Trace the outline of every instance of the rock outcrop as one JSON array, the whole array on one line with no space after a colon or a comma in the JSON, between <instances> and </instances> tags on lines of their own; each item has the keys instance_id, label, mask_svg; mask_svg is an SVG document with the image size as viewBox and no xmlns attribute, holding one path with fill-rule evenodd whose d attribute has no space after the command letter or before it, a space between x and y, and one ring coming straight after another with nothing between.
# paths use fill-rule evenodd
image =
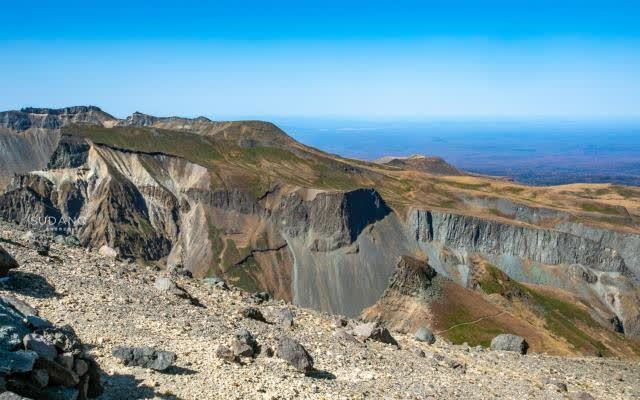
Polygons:
<instances>
[{"instance_id":1,"label":"rock outcrop","mask_svg":"<svg viewBox=\"0 0 640 400\"><path fill-rule=\"evenodd\" d=\"M5 277L11 269L15 269L19 266L17 262L5 249L0 246L0 278Z\"/></svg>"},{"instance_id":2,"label":"rock outcrop","mask_svg":"<svg viewBox=\"0 0 640 400\"><path fill-rule=\"evenodd\" d=\"M60 398L55 394L65 392L65 398L94 398L102 393L98 366L90 356L86 355L73 330L69 327L56 328L49 323L41 323L40 327L32 325L33 317L37 317L41 321L45 320L31 314L36 311L15 298L0 296L0 379L5 382L6 388L0 388L0 392L6 390L12 393L34 399Z\"/></svg>"}]
</instances>

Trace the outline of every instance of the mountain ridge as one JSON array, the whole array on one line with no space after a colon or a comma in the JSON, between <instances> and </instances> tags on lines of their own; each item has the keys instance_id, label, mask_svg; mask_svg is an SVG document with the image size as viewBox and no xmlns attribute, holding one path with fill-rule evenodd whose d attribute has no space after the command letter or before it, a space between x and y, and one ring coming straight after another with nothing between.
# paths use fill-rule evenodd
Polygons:
<instances>
[{"instance_id":1,"label":"mountain ridge","mask_svg":"<svg viewBox=\"0 0 640 400\"><path fill-rule=\"evenodd\" d=\"M257 291L264 290L301 306L354 316L378 302L396 268L398 257L410 257L427 262L454 286L471 290L483 299L491 295L473 285L480 264L489 263L517 281L566 291L583 300L602 330L612 331L615 327L609 321L616 317L630 338L640 335L638 276L640 272L638 216L640 212L640 197L633 188L580 185L546 188L530 187L484 177L435 174L346 159L303 145L271 123L259 121L217 122L202 118L154 117L139 113L126 120L108 119L98 109L81 107L46 113L49 123L18 132L5 122L0 137L3 158L13 146L42 156L34 163L6 163L6 169L17 175L0 196L0 217L36 230L43 227L28 223L34 218L52 217L59 223L52 228L72 231L84 246L96 248L106 245L118 250L123 257L137 258L163 266L183 265L197 277L224 276L238 286ZM15 136L50 139L39 148L28 139L16 145ZM44 120L39 113L26 113L37 122ZM597 279L582 279L580 271ZM0 113L0 121L7 121L6 113ZM570 351L593 351L577 347ZM85 224L72 224L81 217Z\"/></svg>"}]
</instances>

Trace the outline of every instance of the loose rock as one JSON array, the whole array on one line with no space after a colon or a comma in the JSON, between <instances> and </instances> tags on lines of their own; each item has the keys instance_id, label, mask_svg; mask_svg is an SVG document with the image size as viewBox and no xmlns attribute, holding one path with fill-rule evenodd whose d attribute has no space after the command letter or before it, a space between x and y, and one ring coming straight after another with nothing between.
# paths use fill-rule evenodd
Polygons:
<instances>
[{"instance_id":1,"label":"loose rock","mask_svg":"<svg viewBox=\"0 0 640 400\"><path fill-rule=\"evenodd\" d=\"M307 373L313 370L313 366L314 362L313 359L302 345L295 340L287 336L283 336L279 338L276 354L278 357L286 361L300 371Z\"/></svg>"},{"instance_id":2,"label":"loose rock","mask_svg":"<svg viewBox=\"0 0 640 400\"><path fill-rule=\"evenodd\" d=\"M8 275L9 270L14 269L19 267L17 262L4 248L0 246L0 278L4 277Z\"/></svg>"},{"instance_id":3,"label":"loose rock","mask_svg":"<svg viewBox=\"0 0 640 400\"><path fill-rule=\"evenodd\" d=\"M108 246L104 245L98 250L98 254L106 258L115 259L118 257L118 252L114 249Z\"/></svg>"},{"instance_id":4,"label":"loose rock","mask_svg":"<svg viewBox=\"0 0 640 400\"><path fill-rule=\"evenodd\" d=\"M242 309L240 313L244 318L247 318L256 320L262 322L267 322L260 310L254 307L247 307L243 309Z\"/></svg>"},{"instance_id":5,"label":"loose rock","mask_svg":"<svg viewBox=\"0 0 640 400\"><path fill-rule=\"evenodd\" d=\"M175 353L165 351L157 350L147 346L141 347L117 347L112 352L113 356L119 359L124 365L131 366L137 366L157 370L164 370L173 365L176 359Z\"/></svg>"},{"instance_id":6,"label":"loose rock","mask_svg":"<svg viewBox=\"0 0 640 400\"><path fill-rule=\"evenodd\" d=\"M372 340L394 345L398 345L397 341L393 338L388 329L382 326L377 322L370 322L368 323L363 323L356 326L353 330L353 334L358 337L363 341Z\"/></svg>"},{"instance_id":7,"label":"loose rock","mask_svg":"<svg viewBox=\"0 0 640 400\"><path fill-rule=\"evenodd\" d=\"M510 334L502 334L493 338L491 342L491 349L494 350L508 351L517 352L521 354L526 354L528 349L528 344L525 339L519 336L514 335Z\"/></svg>"},{"instance_id":8,"label":"loose rock","mask_svg":"<svg viewBox=\"0 0 640 400\"><path fill-rule=\"evenodd\" d=\"M435 343L436 339L433 333L429 328L425 327L421 327L416 331L415 335L415 339L422 342L425 342L431 345Z\"/></svg>"}]
</instances>

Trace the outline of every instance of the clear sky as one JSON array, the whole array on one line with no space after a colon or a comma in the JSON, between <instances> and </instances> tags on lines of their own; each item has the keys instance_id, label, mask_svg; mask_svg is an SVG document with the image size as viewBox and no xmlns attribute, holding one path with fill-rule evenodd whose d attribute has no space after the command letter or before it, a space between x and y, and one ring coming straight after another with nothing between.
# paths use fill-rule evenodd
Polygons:
<instances>
[{"instance_id":1,"label":"clear sky","mask_svg":"<svg viewBox=\"0 0 640 400\"><path fill-rule=\"evenodd\" d=\"M227 2L181 1L43 1L3 1L0 5L0 110L32 106L60 106L92 103L120 117L137 110L158 115L204 115L220 118L247 116L397 118L467 117L640 118L640 2L636 1L420 1L239 1Z\"/></svg>"}]
</instances>

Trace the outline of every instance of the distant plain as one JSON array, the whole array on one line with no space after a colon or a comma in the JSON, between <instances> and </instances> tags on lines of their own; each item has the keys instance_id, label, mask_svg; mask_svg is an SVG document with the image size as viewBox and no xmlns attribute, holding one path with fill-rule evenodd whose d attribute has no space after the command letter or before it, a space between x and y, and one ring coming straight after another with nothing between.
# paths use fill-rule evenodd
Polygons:
<instances>
[{"instance_id":1,"label":"distant plain","mask_svg":"<svg viewBox=\"0 0 640 400\"><path fill-rule=\"evenodd\" d=\"M398 156L416 154L439 156L460 169L477 173L510 177L517 182L534 185L554 185L579 182L590 183L611 183L640 186L640 121L624 120L563 121L557 120L492 120L488 119L411 121L407 122L309 118L272 118L289 134L303 143L342 156L370 161L386 155Z\"/></svg>"}]
</instances>

